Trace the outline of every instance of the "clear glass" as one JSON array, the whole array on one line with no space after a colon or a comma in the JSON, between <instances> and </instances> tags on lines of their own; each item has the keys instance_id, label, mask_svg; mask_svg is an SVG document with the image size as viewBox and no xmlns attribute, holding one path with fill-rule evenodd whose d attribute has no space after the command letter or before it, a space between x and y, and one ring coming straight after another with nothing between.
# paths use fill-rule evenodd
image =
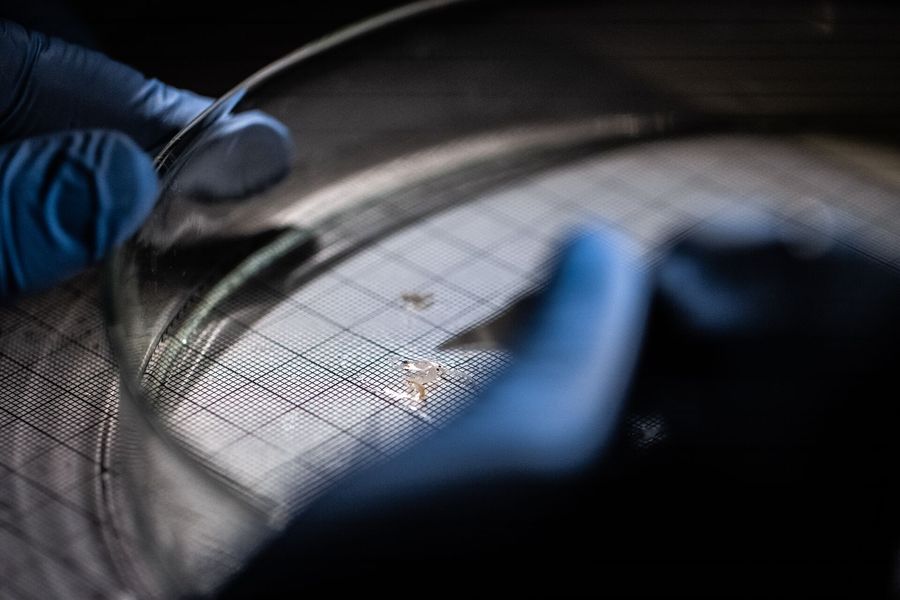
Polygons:
<instances>
[{"instance_id":1,"label":"clear glass","mask_svg":"<svg viewBox=\"0 0 900 600\"><path fill-rule=\"evenodd\" d=\"M241 83L171 141L156 160L163 186L159 206L142 232L111 260L106 271L108 329L123 376L118 428L107 441L107 461L119 476L109 483L106 501L120 536L111 541L124 570L148 597L209 593L284 521L356 470L385 459L461 414L508 357L502 350L438 351L445 338L487 318L538 284L555 242L568 228L598 219L630 230L645 247L649 261L667 235L747 204L828 235L857 212L806 184L826 175L863 190L880 184L840 178L841 167L824 168L824 156L856 156L843 140L818 133L849 130L839 89L812 105L792 94L747 98L743 84L773 70L786 82L801 68L790 64L747 64L723 74L696 62L697 48L710 42L682 23L647 25L646 7L617 7L588 2L429 2L399 8L301 48ZM219 119L249 110L261 110L287 125L296 148L287 177L251 198L223 203L185 195L183 179L198 159L198 141ZM441 365L416 384L415 402L403 402L402 360ZM854 107L854 128L880 124L878 98ZM786 36L801 42L819 34L801 19ZM747 33L735 29L717 33L720 50ZM652 46L671 59L640 60L642 49ZM768 176L788 165L804 182ZM865 143L873 156L893 157L893 148ZM677 78L669 62L680 58Z\"/></svg>"}]
</instances>

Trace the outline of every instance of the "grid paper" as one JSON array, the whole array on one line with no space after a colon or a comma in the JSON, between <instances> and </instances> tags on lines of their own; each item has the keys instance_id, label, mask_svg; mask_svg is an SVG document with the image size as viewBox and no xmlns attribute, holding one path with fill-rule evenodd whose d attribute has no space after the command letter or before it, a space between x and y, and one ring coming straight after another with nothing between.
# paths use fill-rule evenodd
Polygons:
<instances>
[{"instance_id":1,"label":"grid paper","mask_svg":"<svg viewBox=\"0 0 900 600\"><path fill-rule=\"evenodd\" d=\"M641 243L648 261L658 254L660 241L741 208L741 220L770 215L811 226L829 235L835 219L858 223L837 213L846 208L845 189L874 194L883 203L896 196L882 186L847 173L837 174L826 156L801 156L802 141L775 141L753 136L711 137L698 140L639 144L524 178L466 204L439 213L374 244L296 290L280 292L281 281L260 277L249 289L237 291L234 306L263 306L258 320L249 312L237 317L225 306L207 329L187 343L164 337L154 358L168 370L173 362L184 365L174 376L154 376L156 366L152 358L146 377L155 400L164 407L170 429L213 467L279 506L285 516L298 510L355 469L390 455L452 420L466 409L480 387L447 380L430 393L423 407L413 410L382 392L403 387L397 361L407 358L428 358L469 373L481 384L502 367L507 357L498 352L438 352L434 349L445 339L491 315L540 281L546 260L569 229L588 222L627 231ZM433 294L434 304L416 312L403 307L402 296L407 293ZM830 219L816 219L817 211L828 212ZM882 209L871 216L886 223Z\"/></svg>"},{"instance_id":2,"label":"grid paper","mask_svg":"<svg viewBox=\"0 0 900 600\"><path fill-rule=\"evenodd\" d=\"M656 142L622 149L529 178L391 236L284 298L275 286L258 286L256 299L271 309L262 320L223 305L220 319L203 344L183 351L177 370L163 379L154 378L152 364L146 377L171 428L225 470L293 510L309 502L349 471L382 459L453 419L473 400L467 385L450 381L435 391L421 414L402 408L371 389L398 376L393 361L401 357L434 357L433 348L456 331L494 312L517 292L532 285L560 235L579 222L600 222L638 237L652 261L657 243L670 233L749 207L830 233L834 217L848 223L866 253L897 263L900 234L898 190L822 147L799 140L729 136ZM116 419L116 377L97 312L95 275L88 274L52 292L0 309L0 587L0 598L122 597L129 583L118 580L100 533L110 526L97 491L100 477L118 480L99 451ZM503 355L456 353L441 358L472 373L478 386L503 364ZM434 294L435 305L418 313L405 310L399 296L415 291Z\"/></svg>"}]
</instances>

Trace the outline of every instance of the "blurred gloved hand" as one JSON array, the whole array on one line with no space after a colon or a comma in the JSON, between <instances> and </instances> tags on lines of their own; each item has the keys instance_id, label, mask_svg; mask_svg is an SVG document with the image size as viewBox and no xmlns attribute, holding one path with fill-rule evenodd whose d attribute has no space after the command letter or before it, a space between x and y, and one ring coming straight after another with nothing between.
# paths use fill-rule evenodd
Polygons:
<instances>
[{"instance_id":1,"label":"blurred gloved hand","mask_svg":"<svg viewBox=\"0 0 900 600\"><path fill-rule=\"evenodd\" d=\"M418 567L433 557L450 580L435 584L442 589L454 589L464 581L482 581L503 558L480 555L487 540L529 535L526 523L520 532L510 524L528 518L538 495L588 471L613 440L625 401L629 381L637 360L650 294L647 273L638 267L632 243L612 230L577 234L562 250L549 285L530 326L517 346L517 359L461 419L390 462L361 474L308 510L221 592L221 598L290 597L298 590L323 591L336 583L336 573L346 569L347 577L337 577L352 589L370 584L380 590L393 572L404 581L420 581ZM455 574L445 558L458 553L468 572ZM482 556L484 572L473 572L473 556ZM507 502L522 493L523 482L530 497Z\"/></svg>"},{"instance_id":2,"label":"blurred gloved hand","mask_svg":"<svg viewBox=\"0 0 900 600\"><path fill-rule=\"evenodd\" d=\"M888 389L896 386L896 341L900 335L900 275L839 243L807 245L773 221L753 228L741 220L738 227L697 232L677 243L652 267L637 269L627 241L609 231L579 235L565 247L539 310L517 349L516 360L461 418L391 461L353 476L310 506L221 590L220 599L293 597L334 591L410 595L437 588L442 594L557 597L769 597L773 589L792 597L877 597L892 576L899 530L894 479L900 447L894 433L900 410Z\"/></svg>"},{"instance_id":3,"label":"blurred gloved hand","mask_svg":"<svg viewBox=\"0 0 900 600\"><path fill-rule=\"evenodd\" d=\"M212 100L164 84L99 54L0 20L0 280L0 298L46 288L97 261L136 231L153 207L157 194L157 181L150 155L208 106ZM198 141L209 169L194 178L192 194L207 198L240 198L286 174L292 147L287 129L276 120L256 111L226 117L212 126Z\"/></svg>"}]
</instances>

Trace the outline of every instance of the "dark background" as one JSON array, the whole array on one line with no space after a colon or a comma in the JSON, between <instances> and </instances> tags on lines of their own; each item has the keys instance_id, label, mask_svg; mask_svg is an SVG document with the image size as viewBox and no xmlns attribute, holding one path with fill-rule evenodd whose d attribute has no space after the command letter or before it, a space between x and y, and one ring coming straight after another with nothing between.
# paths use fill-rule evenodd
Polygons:
<instances>
[{"instance_id":1,"label":"dark background","mask_svg":"<svg viewBox=\"0 0 900 600\"><path fill-rule=\"evenodd\" d=\"M254 0L240 4L199 0L0 0L0 16L103 52L167 83L217 97L247 76L299 46L350 23L412 0ZM813 49L824 57L858 59L859 72L852 75L836 72L832 76L815 69L822 62L809 59L806 69L814 81L809 93L820 95L822 101L851 98L860 100L850 111L857 116L866 102L872 102L880 129L887 114L897 123L898 113L892 101L898 90L897 63L900 53L900 4L883 2L842 2L834 0L759 0L751 2L685 2L650 0L635 3L609 2L605 3L642 21L651 18L671 25L685 23L689 38L705 29L711 40L738 24L807 26L812 33L839 22L835 37L799 38L801 46L792 45L787 33L783 39L769 37L765 53L806 58ZM739 91L759 93L764 82L743 82ZM738 57L744 50L725 45L720 52Z\"/></svg>"},{"instance_id":2,"label":"dark background","mask_svg":"<svg viewBox=\"0 0 900 600\"><path fill-rule=\"evenodd\" d=\"M255 0L243 4L217 3L195 0L0 0L0 16L20 23L32 29L43 31L101 51L146 73L172 84L216 97L264 65L309 41L359 19L403 3L399 0L332 0L324 2L308 2L284 0Z\"/></svg>"}]
</instances>

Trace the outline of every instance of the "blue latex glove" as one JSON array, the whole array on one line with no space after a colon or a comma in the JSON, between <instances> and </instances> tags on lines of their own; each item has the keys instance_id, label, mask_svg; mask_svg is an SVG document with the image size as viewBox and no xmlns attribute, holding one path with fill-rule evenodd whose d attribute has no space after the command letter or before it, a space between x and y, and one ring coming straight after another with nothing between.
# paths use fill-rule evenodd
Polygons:
<instances>
[{"instance_id":1,"label":"blue latex glove","mask_svg":"<svg viewBox=\"0 0 900 600\"><path fill-rule=\"evenodd\" d=\"M212 102L207 98L168 86L98 53L0 21L0 276L0 298L49 287L104 257L111 249L133 234L151 211L157 196L157 181L149 153L157 150ZM194 176L191 194L208 198L239 198L282 177L288 169L292 143L285 127L270 117L255 111L228 117L207 131L199 143L209 158L203 164L216 166Z\"/></svg>"}]
</instances>

